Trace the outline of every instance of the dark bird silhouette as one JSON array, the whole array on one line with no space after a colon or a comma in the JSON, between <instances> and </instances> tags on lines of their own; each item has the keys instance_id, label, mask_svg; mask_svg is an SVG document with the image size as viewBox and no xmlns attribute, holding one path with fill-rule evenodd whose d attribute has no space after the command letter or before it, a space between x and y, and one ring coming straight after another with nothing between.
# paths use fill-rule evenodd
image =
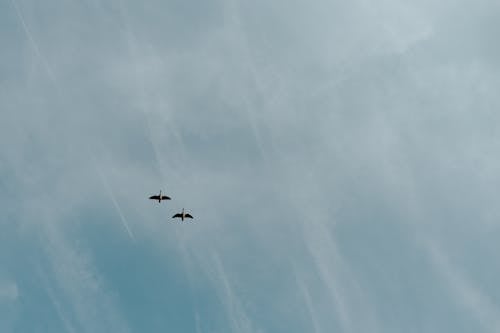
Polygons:
<instances>
[{"instance_id":1,"label":"dark bird silhouette","mask_svg":"<svg viewBox=\"0 0 500 333\"><path fill-rule=\"evenodd\" d=\"M183 208L181 213L179 213L175 214L172 218L181 218L181 219L183 222L185 218L188 218L193 219L193 216L188 213L185 213L184 208Z\"/></svg>"},{"instance_id":2,"label":"dark bird silhouette","mask_svg":"<svg viewBox=\"0 0 500 333\"><path fill-rule=\"evenodd\" d=\"M156 200L158 200L159 204L162 200L171 200L171 198L167 196L163 195L162 194L160 189L160 194L158 195L154 195L149 197L149 199Z\"/></svg>"}]
</instances>

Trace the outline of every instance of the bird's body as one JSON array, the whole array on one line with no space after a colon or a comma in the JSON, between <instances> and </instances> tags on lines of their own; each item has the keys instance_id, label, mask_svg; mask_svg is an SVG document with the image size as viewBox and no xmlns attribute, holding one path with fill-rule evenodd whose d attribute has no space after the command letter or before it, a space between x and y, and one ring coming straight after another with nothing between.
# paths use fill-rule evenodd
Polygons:
<instances>
[{"instance_id":1,"label":"bird's body","mask_svg":"<svg viewBox=\"0 0 500 333\"><path fill-rule=\"evenodd\" d=\"M184 208L183 208L181 213L179 213L175 214L172 218L180 218L182 222L183 220L184 222L184 219L188 218L193 219L193 216L188 213L185 213Z\"/></svg>"},{"instance_id":2,"label":"bird's body","mask_svg":"<svg viewBox=\"0 0 500 333\"><path fill-rule=\"evenodd\" d=\"M156 200L158 200L159 204L162 200L171 200L171 198L167 196L163 195L162 194L160 189L160 194L158 195L154 195L149 197L149 199Z\"/></svg>"}]
</instances>

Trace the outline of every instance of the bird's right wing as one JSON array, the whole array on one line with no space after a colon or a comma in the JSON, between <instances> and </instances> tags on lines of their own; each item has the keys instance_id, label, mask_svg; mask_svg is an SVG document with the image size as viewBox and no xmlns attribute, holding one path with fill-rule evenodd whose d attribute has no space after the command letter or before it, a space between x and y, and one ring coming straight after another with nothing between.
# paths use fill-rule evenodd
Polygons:
<instances>
[{"instance_id":1,"label":"bird's right wing","mask_svg":"<svg viewBox=\"0 0 500 333\"><path fill-rule=\"evenodd\" d=\"M171 198L167 196L162 196L161 199L164 200L171 200Z\"/></svg>"},{"instance_id":2,"label":"bird's right wing","mask_svg":"<svg viewBox=\"0 0 500 333\"><path fill-rule=\"evenodd\" d=\"M149 199L151 199L158 200L159 198L159 196L157 195L153 195L155 196L150 196Z\"/></svg>"},{"instance_id":3,"label":"bird's right wing","mask_svg":"<svg viewBox=\"0 0 500 333\"><path fill-rule=\"evenodd\" d=\"M172 215L172 218L181 218L182 216L183 215L179 213L177 215L176 213L173 217Z\"/></svg>"},{"instance_id":4,"label":"bird's right wing","mask_svg":"<svg viewBox=\"0 0 500 333\"><path fill-rule=\"evenodd\" d=\"M187 218L189 218L193 219L193 216L189 214L185 214L186 219Z\"/></svg>"}]
</instances>

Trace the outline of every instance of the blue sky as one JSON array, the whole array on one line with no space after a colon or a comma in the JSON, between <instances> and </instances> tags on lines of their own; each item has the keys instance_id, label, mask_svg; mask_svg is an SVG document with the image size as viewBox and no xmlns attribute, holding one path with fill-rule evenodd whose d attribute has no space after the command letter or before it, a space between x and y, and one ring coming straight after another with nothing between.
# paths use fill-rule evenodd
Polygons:
<instances>
[{"instance_id":1,"label":"blue sky","mask_svg":"<svg viewBox=\"0 0 500 333\"><path fill-rule=\"evenodd\" d=\"M499 242L500 147L498 101L500 47L498 43L500 5L493 1L340 1L198 1L4 0L0 2L0 234L0 332L347 332L496 332L500 331ZM196 217L192 224L173 223L170 217L184 207ZM174 200L159 204L146 199L161 189Z\"/></svg>"}]
</instances>

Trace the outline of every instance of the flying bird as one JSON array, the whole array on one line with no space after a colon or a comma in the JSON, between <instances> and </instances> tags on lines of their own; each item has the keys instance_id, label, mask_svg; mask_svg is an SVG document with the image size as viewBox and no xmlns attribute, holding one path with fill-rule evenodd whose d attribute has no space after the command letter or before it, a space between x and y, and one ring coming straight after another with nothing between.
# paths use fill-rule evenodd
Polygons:
<instances>
[{"instance_id":1,"label":"flying bird","mask_svg":"<svg viewBox=\"0 0 500 333\"><path fill-rule=\"evenodd\" d=\"M189 218L193 219L193 216L188 213L185 213L184 208L183 208L181 213L179 213L175 214L172 218L181 218L181 219L183 222L185 218Z\"/></svg>"},{"instance_id":2,"label":"flying bird","mask_svg":"<svg viewBox=\"0 0 500 333\"><path fill-rule=\"evenodd\" d=\"M163 195L162 194L161 189L159 195L154 195L149 197L149 199L156 200L158 200L159 204L162 200L171 200L171 198L167 196Z\"/></svg>"}]
</instances>

